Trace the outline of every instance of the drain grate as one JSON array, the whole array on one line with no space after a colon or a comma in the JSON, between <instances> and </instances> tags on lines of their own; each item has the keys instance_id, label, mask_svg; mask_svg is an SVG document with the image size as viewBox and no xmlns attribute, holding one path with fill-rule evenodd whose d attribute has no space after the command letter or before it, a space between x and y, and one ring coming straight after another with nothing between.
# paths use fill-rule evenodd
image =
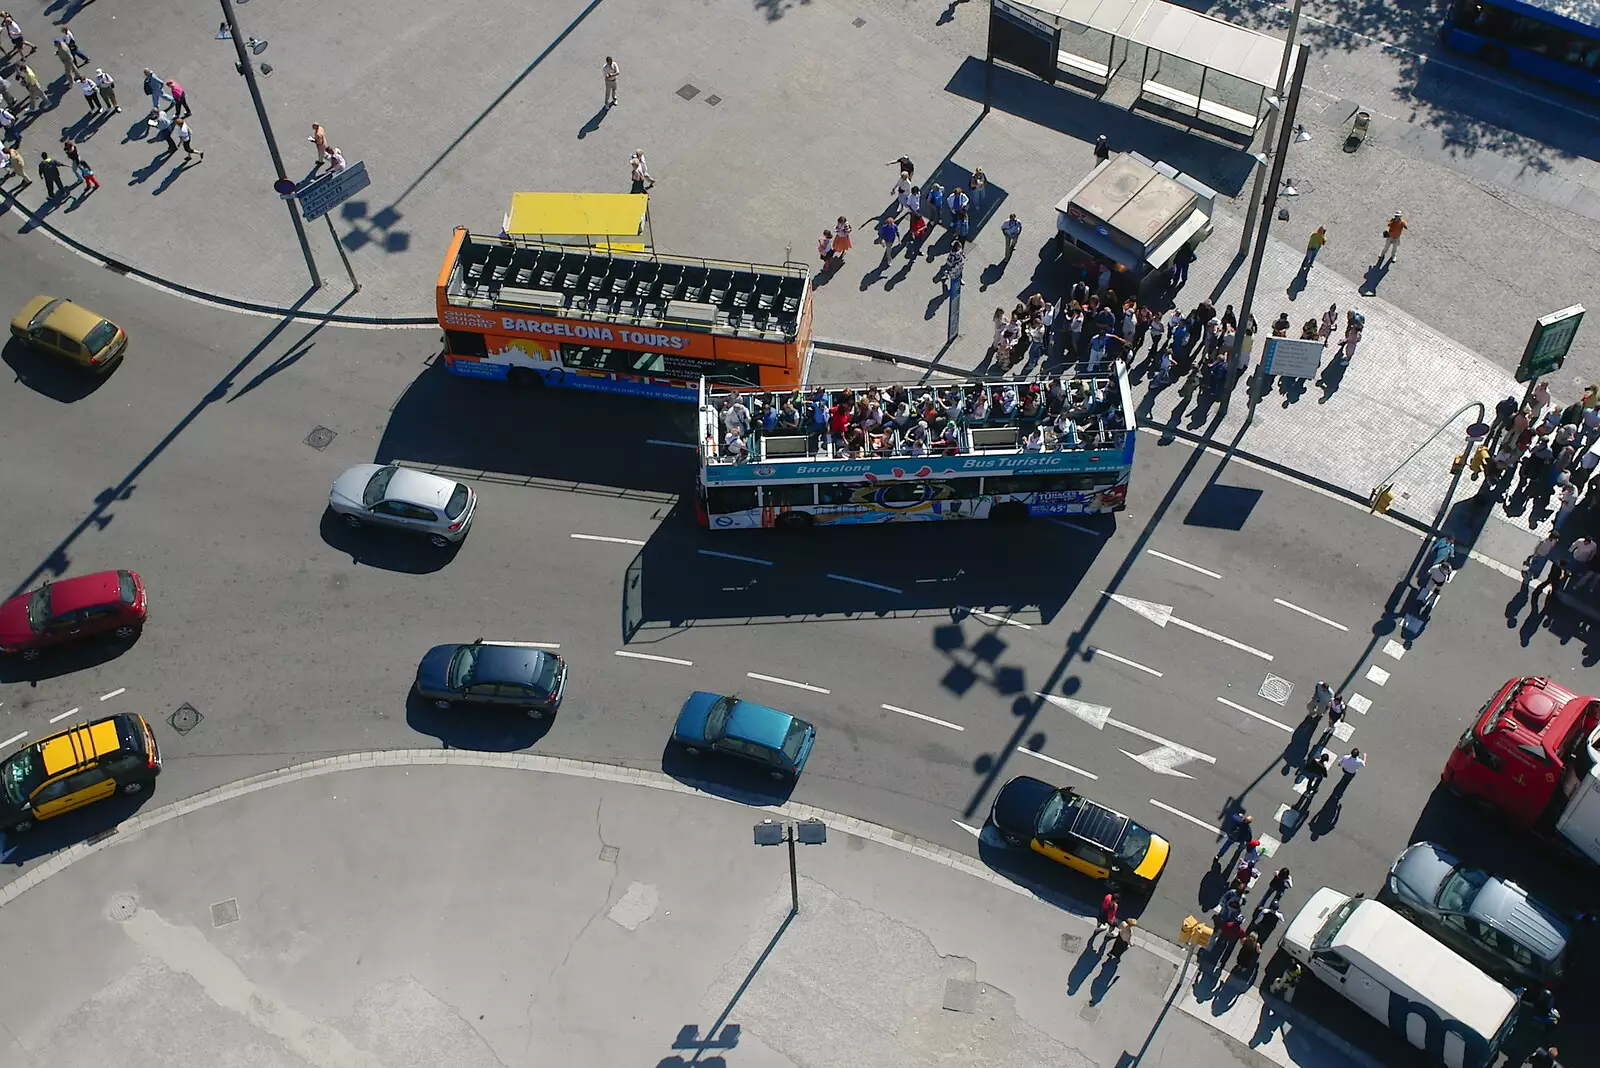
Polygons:
<instances>
[{"instance_id":1,"label":"drain grate","mask_svg":"<svg viewBox=\"0 0 1600 1068\"><path fill-rule=\"evenodd\" d=\"M239 911L237 900L231 898L210 906L213 928L220 928L237 922L239 918Z\"/></svg>"},{"instance_id":2,"label":"drain grate","mask_svg":"<svg viewBox=\"0 0 1600 1068\"><path fill-rule=\"evenodd\" d=\"M131 918L138 910L138 905L136 900L133 896L125 894L117 894L111 900L108 907L108 914L114 921L123 922Z\"/></svg>"},{"instance_id":3,"label":"drain grate","mask_svg":"<svg viewBox=\"0 0 1600 1068\"><path fill-rule=\"evenodd\" d=\"M319 451L324 449L334 441L337 432L322 426L318 426L313 428L304 440L304 443Z\"/></svg>"},{"instance_id":4,"label":"drain grate","mask_svg":"<svg viewBox=\"0 0 1600 1068\"><path fill-rule=\"evenodd\" d=\"M687 83L676 91L676 95L687 101L691 101L700 94L700 89L692 84Z\"/></svg>"},{"instance_id":5,"label":"drain grate","mask_svg":"<svg viewBox=\"0 0 1600 1068\"><path fill-rule=\"evenodd\" d=\"M607 863L613 863L618 859L620 848L612 845L604 845L599 852L599 861Z\"/></svg>"},{"instance_id":6,"label":"drain grate","mask_svg":"<svg viewBox=\"0 0 1600 1068\"><path fill-rule=\"evenodd\" d=\"M180 735L188 733L202 722L204 717L192 704L185 702L176 709L168 718L169 725Z\"/></svg>"},{"instance_id":7,"label":"drain grate","mask_svg":"<svg viewBox=\"0 0 1600 1068\"><path fill-rule=\"evenodd\" d=\"M723 98L716 94L712 94L707 97L705 102L709 105L714 107L721 103Z\"/></svg>"}]
</instances>

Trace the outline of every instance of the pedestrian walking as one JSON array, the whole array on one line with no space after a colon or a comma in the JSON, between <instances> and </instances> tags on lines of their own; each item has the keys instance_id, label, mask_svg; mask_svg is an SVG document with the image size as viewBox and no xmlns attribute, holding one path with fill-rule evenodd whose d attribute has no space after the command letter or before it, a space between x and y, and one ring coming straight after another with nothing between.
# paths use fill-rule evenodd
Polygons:
<instances>
[{"instance_id":1,"label":"pedestrian walking","mask_svg":"<svg viewBox=\"0 0 1600 1068\"><path fill-rule=\"evenodd\" d=\"M1328 773L1331 756L1326 750L1319 750L1306 757L1296 781L1302 780L1306 783L1302 797L1302 804L1308 805L1326 777Z\"/></svg>"},{"instance_id":2,"label":"pedestrian walking","mask_svg":"<svg viewBox=\"0 0 1600 1068\"><path fill-rule=\"evenodd\" d=\"M1279 906L1279 899L1272 897L1270 890L1268 896L1256 910L1252 918L1249 928L1250 932L1256 935L1259 941L1264 944L1282 921L1284 916Z\"/></svg>"},{"instance_id":3,"label":"pedestrian walking","mask_svg":"<svg viewBox=\"0 0 1600 1068\"><path fill-rule=\"evenodd\" d=\"M53 43L55 55L62 64L65 74L69 82L76 82L80 76L77 60L62 38L58 37Z\"/></svg>"},{"instance_id":4,"label":"pedestrian walking","mask_svg":"<svg viewBox=\"0 0 1600 1068\"><path fill-rule=\"evenodd\" d=\"M841 215L837 219L831 237L831 247L840 264L843 263L846 253L853 247L852 234L852 227L846 216Z\"/></svg>"},{"instance_id":5,"label":"pedestrian walking","mask_svg":"<svg viewBox=\"0 0 1600 1068\"><path fill-rule=\"evenodd\" d=\"M981 215L987 188L987 178L982 168L977 168L973 172L969 185L972 209Z\"/></svg>"},{"instance_id":6,"label":"pedestrian walking","mask_svg":"<svg viewBox=\"0 0 1600 1068\"><path fill-rule=\"evenodd\" d=\"M16 142L20 142L20 131L16 115L8 108L0 108L0 145Z\"/></svg>"},{"instance_id":7,"label":"pedestrian walking","mask_svg":"<svg viewBox=\"0 0 1600 1068\"><path fill-rule=\"evenodd\" d=\"M65 188L60 177L61 164L50 156L49 152L42 152L38 166L39 171L46 187L47 199L54 199L62 194Z\"/></svg>"},{"instance_id":8,"label":"pedestrian walking","mask_svg":"<svg viewBox=\"0 0 1600 1068\"><path fill-rule=\"evenodd\" d=\"M1210 943L1207 948L1211 950L1212 962L1219 968L1223 967L1234 949L1244 936L1245 932L1243 923L1239 915L1233 915L1217 925Z\"/></svg>"},{"instance_id":9,"label":"pedestrian walking","mask_svg":"<svg viewBox=\"0 0 1600 1068\"><path fill-rule=\"evenodd\" d=\"M195 151L192 146L191 139L191 130L185 118L178 116L174 128L174 132L186 155L186 159L198 156L201 161L204 157L204 153Z\"/></svg>"},{"instance_id":10,"label":"pedestrian walking","mask_svg":"<svg viewBox=\"0 0 1600 1068\"><path fill-rule=\"evenodd\" d=\"M191 116L192 112L186 92L181 85L174 80L169 79L165 83L166 91L173 101L172 111L174 119L181 119Z\"/></svg>"},{"instance_id":11,"label":"pedestrian walking","mask_svg":"<svg viewBox=\"0 0 1600 1068\"><path fill-rule=\"evenodd\" d=\"M965 254L964 242L958 238L952 241L945 263L941 271L943 287L946 292L954 286L958 285L961 281L964 268Z\"/></svg>"},{"instance_id":12,"label":"pedestrian walking","mask_svg":"<svg viewBox=\"0 0 1600 1068\"><path fill-rule=\"evenodd\" d=\"M1328 723L1324 736L1324 740L1333 735L1338 724L1345 720L1347 712L1346 704L1340 695L1336 694L1329 701L1326 712Z\"/></svg>"},{"instance_id":13,"label":"pedestrian walking","mask_svg":"<svg viewBox=\"0 0 1600 1068\"><path fill-rule=\"evenodd\" d=\"M1541 576L1545 568L1549 564L1552 554L1559 544L1556 534L1552 532L1539 542L1524 561L1524 573L1523 584Z\"/></svg>"},{"instance_id":14,"label":"pedestrian walking","mask_svg":"<svg viewBox=\"0 0 1600 1068\"><path fill-rule=\"evenodd\" d=\"M1022 229L1022 225L1014 212L1001 226L1001 231L1005 241L1005 250L1003 262L1008 262L1012 256L1017 245Z\"/></svg>"},{"instance_id":15,"label":"pedestrian walking","mask_svg":"<svg viewBox=\"0 0 1600 1068\"><path fill-rule=\"evenodd\" d=\"M20 112L24 105L25 96L18 96L14 91L14 87L3 78L0 78L0 101L6 109L14 113Z\"/></svg>"},{"instance_id":16,"label":"pedestrian walking","mask_svg":"<svg viewBox=\"0 0 1600 1068\"><path fill-rule=\"evenodd\" d=\"M327 162L328 143L325 129L320 123L312 122L312 133L307 137L307 141L313 143L317 154L314 170L323 166Z\"/></svg>"},{"instance_id":17,"label":"pedestrian walking","mask_svg":"<svg viewBox=\"0 0 1600 1068\"><path fill-rule=\"evenodd\" d=\"M348 166L345 156L340 148L336 146L330 146L328 151L329 159L329 175L336 175L343 172Z\"/></svg>"},{"instance_id":18,"label":"pedestrian walking","mask_svg":"<svg viewBox=\"0 0 1600 1068\"><path fill-rule=\"evenodd\" d=\"M1600 553L1597 553L1597 544L1594 539L1586 536L1577 538L1569 545L1568 552L1573 564L1573 573L1581 575L1575 589L1585 589L1600 581Z\"/></svg>"},{"instance_id":19,"label":"pedestrian walking","mask_svg":"<svg viewBox=\"0 0 1600 1068\"><path fill-rule=\"evenodd\" d=\"M618 78L620 74L620 68L611 56L606 56L602 69L604 84L604 103L603 107L608 108L616 106L618 102Z\"/></svg>"},{"instance_id":20,"label":"pedestrian walking","mask_svg":"<svg viewBox=\"0 0 1600 1068\"><path fill-rule=\"evenodd\" d=\"M639 153L636 152L630 156L630 172L631 180L630 193L635 194L644 194L647 188L645 165Z\"/></svg>"},{"instance_id":21,"label":"pedestrian walking","mask_svg":"<svg viewBox=\"0 0 1600 1068\"><path fill-rule=\"evenodd\" d=\"M1096 139L1094 146L1093 153L1094 157L1098 163L1104 163L1109 159L1110 153L1108 136L1104 134L1100 134Z\"/></svg>"},{"instance_id":22,"label":"pedestrian walking","mask_svg":"<svg viewBox=\"0 0 1600 1068\"><path fill-rule=\"evenodd\" d=\"M173 124L170 115L156 108L150 114L148 122L152 130L153 138L165 141L167 148L166 155L170 156L178 152L178 147L173 137Z\"/></svg>"},{"instance_id":23,"label":"pedestrian walking","mask_svg":"<svg viewBox=\"0 0 1600 1068\"><path fill-rule=\"evenodd\" d=\"M1430 567L1445 562L1453 562L1458 548L1452 537L1447 534L1440 534L1433 542L1430 551Z\"/></svg>"},{"instance_id":24,"label":"pedestrian walking","mask_svg":"<svg viewBox=\"0 0 1600 1068\"><path fill-rule=\"evenodd\" d=\"M1449 562L1442 562L1431 567L1421 592L1422 606L1426 609L1431 609L1445 585L1453 579L1454 569Z\"/></svg>"},{"instance_id":25,"label":"pedestrian walking","mask_svg":"<svg viewBox=\"0 0 1600 1068\"><path fill-rule=\"evenodd\" d=\"M1220 861L1224 855L1237 847L1241 849L1253 836L1253 817L1245 813L1243 809L1235 809L1224 819L1222 829L1223 839L1215 857L1215 861Z\"/></svg>"},{"instance_id":26,"label":"pedestrian walking","mask_svg":"<svg viewBox=\"0 0 1600 1068\"><path fill-rule=\"evenodd\" d=\"M1134 931L1137 925L1137 920L1133 918L1127 918L1117 927L1111 942L1108 959L1112 961L1119 961L1131 945L1134 937Z\"/></svg>"},{"instance_id":27,"label":"pedestrian walking","mask_svg":"<svg viewBox=\"0 0 1600 1068\"><path fill-rule=\"evenodd\" d=\"M914 185L911 192L910 208L912 213L908 221L909 225L909 240L920 243L925 240L930 228L921 188ZM915 259L916 252L912 252L908 258Z\"/></svg>"},{"instance_id":28,"label":"pedestrian walking","mask_svg":"<svg viewBox=\"0 0 1600 1068\"><path fill-rule=\"evenodd\" d=\"M144 79L142 85L143 92L150 97L152 110L162 110L166 95L166 82L159 77L151 68L143 68Z\"/></svg>"},{"instance_id":29,"label":"pedestrian walking","mask_svg":"<svg viewBox=\"0 0 1600 1068\"><path fill-rule=\"evenodd\" d=\"M1098 915L1098 921L1090 937L1091 941L1103 931L1110 932L1116 927L1120 900L1118 895L1113 892L1105 895L1100 905Z\"/></svg>"},{"instance_id":30,"label":"pedestrian walking","mask_svg":"<svg viewBox=\"0 0 1600 1068\"><path fill-rule=\"evenodd\" d=\"M893 213L883 216L877 228L877 238L884 248L880 269L885 268L889 265L893 252L893 247L899 239L899 231Z\"/></svg>"},{"instance_id":31,"label":"pedestrian walking","mask_svg":"<svg viewBox=\"0 0 1600 1068\"><path fill-rule=\"evenodd\" d=\"M81 63L87 64L89 58L81 50L70 27L64 24L61 28L61 39L67 46L72 55Z\"/></svg>"},{"instance_id":32,"label":"pedestrian walking","mask_svg":"<svg viewBox=\"0 0 1600 1068\"><path fill-rule=\"evenodd\" d=\"M818 253L822 266L823 273L830 271L835 267L836 263L834 245L834 232L825 228L818 243Z\"/></svg>"},{"instance_id":33,"label":"pedestrian walking","mask_svg":"<svg viewBox=\"0 0 1600 1068\"><path fill-rule=\"evenodd\" d=\"M1340 758L1338 764L1342 774L1342 778L1337 788L1341 794L1360 771L1366 764L1366 759L1359 748L1353 748L1350 753Z\"/></svg>"},{"instance_id":34,"label":"pedestrian walking","mask_svg":"<svg viewBox=\"0 0 1600 1068\"><path fill-rule=\"evenodd\" d=\"M8 12L0 12L0 22L4 28L10 43L10 53L20 59L27 55L37 52L37 46L25 40L23 32L20 26Z\"/></svg>"},{"instance_id":35,"label":"pedestrian walking","mask_svg":"<svg viewBox=\"0 0 1600 1068\"><path fill-rule=\"evenodd\" d=\"M98 113L103 110L97 86L93 79L84 76L77 79L77 86L82 93L88 105L88 113L92 115Z\"/></svg>"},{"instance_id":36,"label":"pedestrian walking","mask_svg":"<svg viewBox=\"0 0 1600 1068\"><path fill-rule=\"evenodd\" d=\"M30 107L34 110L41 110L44 106L46 99L42 84L36 72L24 62L19 62L15 76L19 85L25 89L29 97Z\"/></svg>"},{"instance_id":37,"label":"pedestrian walking","mask_svg":"<svg viewBox=\"0 0 1600 1068\"><path fill-rule=\"evenodd\" d=\"M1564 560L1557 558L1552 561L1552 566L1547 576L1531 591L1529 603L1535 610L1539 610L1539 600L1548 590L1561 587L1570 574L1568 563ZM1544 610L1549 609L1548 599L1544 606Z\"/></svg>"},{"instance_id":38,"label":"pedestrian walking","mask_svg":"<svg viewBox=\"0 0 1600 1068\"><path fill-rule=\"evenodd\" d=\"M1189 241L1185 241L1180 247L1174 258L1175 276L1175 286L1180 289L1187 283L1188 279L1190 266L1196 261L1197 257L1193 244Z\"/></svg>"},{"instance_id":39,"label":"pedestrian walking","mask_svg":"<svg viewBox=\"0 0 1600 1068\"><path fill-rule=\"evenodd\" d=\"M952 215L952 226L958 237L964 241L970 236L970 221L969 216L970 198L962 187L957 187L950 195L950 204Z\"/></svg>"},{"instance_id":40,"label":"pedestrian walking","mask_svg":"<svg viewBox=\"0 0 1600 1068\"><path fill-rule=\"evenodd\" d=\"M24 158L15 146L10 146L5 149L5 158L9 176L23 179L20 183L11 193L16 193L31 184L31 179L28 175Z\"/></svg>"},{"instance_id":41,"label":"pedestrian walking","mask_svg":"<svg viewBox=\"0 0 1600 1068\"><path fill-rule=\"evenodd\" d=\"M70 139L63 139L61 143L65 154L71 163L75 168L80 159L79 148L74 141Z\"/></svg>"},{"instance_id":42,"label":"pedestrian walking","mask_svg":"<svg viewBox=\"0 0 1600 1068\"><path fill-rule=\"evenodd\" d=\"M94 80L103 103L115 113L120 113L122 110L116 96L114 79L101 68L96 67L94 75Z\"/></svg>"},{"instance_id":43,"label":"pedestrian walking","mask_svg":"<svg viewBox=\"0 0 1600 1068\"><path fill-rule=\"evenodd\" d=\"M85 185L84 196L99 189L100 185L91 166L80 155L75 162L75 170L79 178Z\"/></svg>"},{"instance_id":44,"label":"pedestrian walking","mask_svg":"<svg viewBox=\"0 0 1600 1068\"><path fill-rule=\"evenodd\" d=\"M898 172L902 172L909 177L914 176L915 170L915 165L909 156L905 154L901 154L898 158L885 162L887 166L895 167Z\"/></svg>"},{"instance_id":45,"label":"pedestrian walking","mask_svg":"<svg viewBox=\"0 0 1600 1068\"><path fill-rule=\"evenodd\" d=\"M1293 882L1289 867L1284 867L1277 871L1269 882L1262 905L1263 910L1270 902L1280 902L1288 890L1292 888Z\"/></svg>"},{"instance_id":46,"label":"pedestrian walking","mask_svg":"<svg viewBox=\"0 0 1600 1068\"><path fill-rule=\"evenodd\" d=\"M1397 211L1390 217L1384 228L1384 243L1377 262L1380 266L1388 255L1392 264L1397 258L1397 251L1400 240L1407 227L1407 222L1401 212Z\"/></svg>"},{"instance_id":47,"label":"pedestrian walking","mask_svg":"<svg viewBox=\"0 0 1600 1068\"><path fill-rule=\"evenodd\" d=\"M1558 531L1562 529L1576 508L1579 500L1578 489L1572 483L1570 473L1562 472L1558 479L1558 505L1553 521L1552 529Z\"/></svg>"},{"instance_id":48,"label":"pedestrian walking","mask_svg":"<svg viewBox=\"0 0 1600 1068\"><path fill-rule=\"evenodd\" d=\"M1530 1053L1523 1063L1524 1068L1562 1068L1558 1062L1559 1050L1556 1046L1551 1045L1537 1049Z\"/></svg>"},{"instance_id":49,"label":"pedestrian walking","mask_svg":"<svg viewBox=\"0 0 1600 1068\"><path fill-rule=\"evenodd\" d=\"M1260 938L1254 933L1247 933L1241 941L1232 971L1237 976L1252 978L1258 967L1261 950Z\"/></svg>"},{"instance_id":50,"label":"pedestrian walking","mask_svg":"<svg viewBox=\"0 0 1600 1068\"><path fill-rule=\"evenodd\" d=\"M1326 231L1324 226L1319 226L1308 238L1306 250L1300 269L1301 273L1306 273L1313 266L1317 256L1321 249L1326 243Z\"/></svg>"}]
</instances>

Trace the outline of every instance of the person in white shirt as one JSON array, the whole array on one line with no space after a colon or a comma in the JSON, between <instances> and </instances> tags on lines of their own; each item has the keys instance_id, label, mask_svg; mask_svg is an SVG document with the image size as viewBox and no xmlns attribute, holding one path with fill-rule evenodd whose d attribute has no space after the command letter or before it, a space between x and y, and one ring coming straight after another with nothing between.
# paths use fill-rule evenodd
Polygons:
<instances>
[{"instance_id":1,"label":"person in white shirt","mask_svg":"<svg viewBox=\"0 0 1600 1068\"><path fill-rule=\"evenodd\" d=\"M117 101L115 89L115 80L101 68L97 68L93 77L101 98L105 105L111 107L114 113L120 113L122 109Z\"/></svg>"},{"instance_id":2,"label":"person in white shirt","mask_svg":"<svg viewBox=\"0 0 1600 1068\"><path fill-rule=\"evenodd\" d=\"M750 423L750 415L749 410L740 398L735 397L732 404L725 410L723 419L726 430L736 431L742 434L748 431Z\"/></svg>"},{"instance_id":3,"label":"person in white shirt","mask_svg":"<svg viewBox=\"0 0 1600 1068\"><path fill-rule=\"evenodd\" d=\"M328 150L329 174L339 174L347 168L347 163L344 155L338 147L330 146Z\"/></svg>"},{"instance_id":4,"label":"person in white shirt","mask_svg":"<svg viewBox=\"0 0 1600 1068\"><path fill-rule=\"evenodd\" d=\"M1442 588L1453 578L1453 569L1448 561L1437 564L1429 570L1421 595L1422 606L1429 609L1437 599Z\"/></svg>"},{"instance_id":5,"label":"person in white shirt","mask_svg":"<svg viewBox=\"0 0 1600 1068\"><path fill-rule=\"evenodd\" d=\"M735 429L730 429L725 438L725 454L735 462L743 462L749 452L742 431Z\"/></svg>"},{"instance_id":6,"label":"person in white shirt","mask_svg":"<svg viewBox=\"0 0 1600 1068\"><path fill-rule=\"evenodd\" d=\"M618 102L618 80L620 69L611 56L607 56L602 68L605 90L604 108L614 107Z\"/></svg>"},{"instance_id":7,"label":"person in white shirt","mask_svg":"<svg viewBox=\"0 0 1600 1068\"><path fill-rule=\"evenodd\" d=\"M1342 773L1342 778L1336 789L1336 794L1342 794L1359 771L1366 765L1366 761L1359 748L1355 748L1348 754L1339 759L1338 765Z\"/></svg>"}]
</instances>

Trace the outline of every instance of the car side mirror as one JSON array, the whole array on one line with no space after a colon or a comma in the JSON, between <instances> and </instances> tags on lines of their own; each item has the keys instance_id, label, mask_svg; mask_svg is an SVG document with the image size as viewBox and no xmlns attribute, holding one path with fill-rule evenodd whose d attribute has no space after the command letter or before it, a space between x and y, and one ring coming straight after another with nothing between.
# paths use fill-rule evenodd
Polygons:
<instances>
[{"instance_id":1,"label":"car side mirror","mask_svg":"<svg viewBox=\"0 0 1600 1068\"><path fill-rule=\"evenodd\" d=\"M21 808L23 811L31 810L32 806L31 801L26 801L22 803Z\"/></svg>"}]
</instances>

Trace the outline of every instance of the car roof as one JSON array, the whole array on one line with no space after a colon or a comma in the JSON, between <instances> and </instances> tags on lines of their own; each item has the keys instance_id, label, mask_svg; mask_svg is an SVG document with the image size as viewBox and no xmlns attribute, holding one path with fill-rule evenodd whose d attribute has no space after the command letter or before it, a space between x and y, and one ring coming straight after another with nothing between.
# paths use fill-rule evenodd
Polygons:
<instances>
[{"instance_id":1,"label":"car roof","mask_svg":"<svg viewBox=\"0 0 1600 1068\"><path fill-rule=\"evenodd\" d=\"M774 748L781 747L794 719L790 714L762 705L741 699L736 702L728 721L726 732L728 736Z\"/></svg>"},{"instance_id":2,"label":"car roof","mask_svg":"<svg viewBox=\"0 0 1600 1068\"><path fill-rule=\"evenodd\" d=\"M1549 960L1558 957L1567 943L1567 934L1560 924L1536 903L1529 900L1525 892L1515 884L1492 876L1475 895L1470 908L1470 915L1504 933L1542 958Z\"/></svg>"},{"instance_id":3,"label":"car roof","mask_svg":"<svg viewBox=\"0 0 1600 1068\"><path fill-rule=\"evenodd\" d=\"M52 309L43 324L76 340L82 340L85 335L102 321L103 317L68 300L64 300Z\"/></svg>"},{"instance_id":4,"label":"car roof","mask_svg":"<svg viewBox=\"0 0 1600 1068\"><path fill-rule=\"evenodd\" d=\"M92 607L118 602L120 596L119 571L111 570L55 581L50 584L50 609L53 616Z\"/></svg>"},{"instance_id":5,"label":"car roof","mask_svg":"<svg viewBox=\"0 0 1600 1068\"><path fill-rule=\"evenodd\" d=\"M546 654L541 650L520 646L479 644L473 669L473 682L514 683L527 684L541 666L542 659Z\"/></svg>"},{"instance_id":6,"label":"car roof","mask_svg":"<svg viewBox=\"0 0 1600 1068\"><path fill-rule=\"evenodd\" d=\"M117 731L117 717L113 716L96 722L80 724L58 734L42 740L38 744L46 776L54 776L108 754L114 753L123 747Z\"/></svg>"},{"instance_id":7,"label":"car roof","mask_svg":"<svg viewBox=\"0 0 1600 1068\"><path fill-rule=\"evenodd\" d=\"M447 504L457 484L455 481L425 472L399 466L390 480L386 493L386 498L440 510Z\"/></svg>"},{"instance_id":8,"label":"car roof","mask_svg":"<svg viewBox=\"0 0 1600 1068\"><path fill-rule=\"evenodd\" d=\"M1071 828L1071 833L1109 850L1115 851L1120 844L1130 822L1129 818L1081 795L1075 795L1076 812Z\"/></svg>"}]
</instances>

